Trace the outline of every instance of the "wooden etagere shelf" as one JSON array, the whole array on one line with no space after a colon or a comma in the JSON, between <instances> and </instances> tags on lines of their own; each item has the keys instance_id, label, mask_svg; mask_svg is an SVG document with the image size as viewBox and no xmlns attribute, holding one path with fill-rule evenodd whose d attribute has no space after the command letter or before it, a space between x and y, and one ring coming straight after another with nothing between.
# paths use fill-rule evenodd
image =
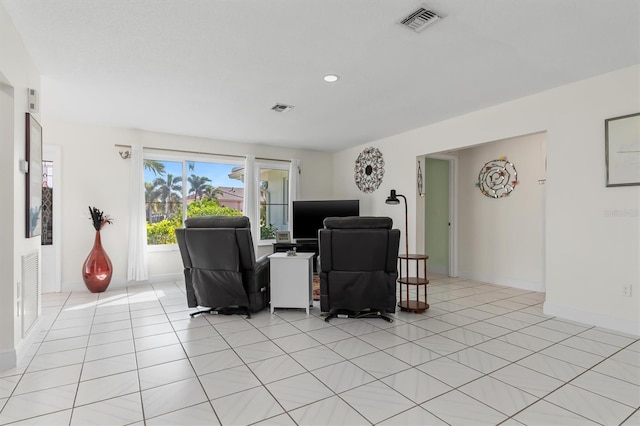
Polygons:
<instances>
[{"instance_id":1,"label":"wooden etagere shelf","mask_svg":"<svg viewBox=\"0 0 640 426\"><path fill-rule=\"evenodd\" d=\"M398 256L399 264L399 276L397 281L400 287L398 307L403 311L421 313L430 308L427 302L427 285L429 281L427 277L427 262L428 256L423 254L401 254ZM409 291L411 286L416 286L416 300L411 300ZM424 301L421 301L421 287L423 291ZM415 264L415 268L410 268L410 261ZM415 271L415 275L412 276L410 271ZM422 274L420 274L420 269L422 262Z\"/></svg>"}]
</instances>

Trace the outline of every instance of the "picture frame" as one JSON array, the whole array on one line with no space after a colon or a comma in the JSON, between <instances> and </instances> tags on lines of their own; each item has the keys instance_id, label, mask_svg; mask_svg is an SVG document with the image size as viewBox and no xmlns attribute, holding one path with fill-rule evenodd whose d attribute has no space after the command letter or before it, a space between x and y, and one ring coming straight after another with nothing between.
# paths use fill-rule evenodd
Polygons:
<instances>
[{"instance_id":1,"label":"picture frame","mask_svg":"<svg viewBox=\"0 0 640 426\"><path fill-rule=\"evenodd\" d=\"M290 233L289 231L276 231L276 242L279 243L289 243L291 242Z\"/></svg>"},{"instance_id":2,"label":"picture frame","mask_svg":"<svg viewBox=\"0 0 640 426\"><path fill-rule=\"evenodd\" d=\"M640 185L640 113L632 114L610 118L605 120L605 150L606 172L606 186L608 187Z\"/></svg>"},{"instance_id":3,"label":"picture frame","mask_svg":"<svg viewBox=\"0 0 640 426\"><path fill-rule=\"evenodd\" d=\"M26 126L25 130L26 134L26 151L25 160L27 165L26 172L26 188L25 192L26 206L25 210L26 228L26 238L41 236L42 215L42 127L34 117L30 113L26 113Z\"/></svg>"}]
</instances>

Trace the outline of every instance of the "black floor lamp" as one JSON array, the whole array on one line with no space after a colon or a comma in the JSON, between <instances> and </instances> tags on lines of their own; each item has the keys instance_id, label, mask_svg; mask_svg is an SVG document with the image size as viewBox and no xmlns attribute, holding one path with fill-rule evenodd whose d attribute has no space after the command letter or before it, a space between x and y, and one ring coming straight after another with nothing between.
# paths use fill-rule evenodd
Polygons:
<instances>
[{"instance_id":1,"label":"black floor lamp","mask_svg":"<svg viewBox=\"0 0 640 426\"><path fill-rule=\"evenodd\" d=\"M400 204L398 197L402 197L404 199L405 211L405 240L406 250L405 255L409 256L408 241L408 210L406 197L404 195L396 193L396 190L392 189L389 196L386 200L386 204L395 205Z\"/></svg>"},{"instance_id":2,"label":"black floor lamp","mask_svg":"<svg viewBox=\"0 0 640 426\"><path fill-rule=\"evenodd\" d=\"M398 304L401 310L410 312L421 313L430 307L427 301L427 289L426 285L428 284L426 262L429 256L422 254L409 254L408 241L408 210L406 197L400 194L397 194L395 190L391 190L390 194L386 201L387 204L396 205L400 203L398 197L403 197L405 205L405 237L406 251L404 255L399 254L400 264L398 282L400 285L400 300ZM409 277L409 261L416 261L416 275L413 277ZM409 300L410 295L409 286L416 286L416 300ZM421 285L424 289L424 301L420 301L420 289ZM419 275L419 263L423 261L423 269L422 276ZM405 275L402 274L402 260L405 260ZM405 291L406 297L403 301L402 285L405 285Z\"/></svg>"}]
</instances>

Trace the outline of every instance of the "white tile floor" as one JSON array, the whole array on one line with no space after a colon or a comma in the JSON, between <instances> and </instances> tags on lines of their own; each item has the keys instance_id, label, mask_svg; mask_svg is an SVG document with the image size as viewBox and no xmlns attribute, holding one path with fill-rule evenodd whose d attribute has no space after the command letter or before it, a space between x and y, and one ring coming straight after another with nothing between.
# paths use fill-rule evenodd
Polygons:
<instances>
[{"instance_id":1,"label":"white tile floor","mask_svg":"<svg viewBox=\"0 0 640 426\"><path fill-rule=\"evenodd\" d=\"M135 287L96 295L85 292L43 295L43 321L48 325L17 369L0 372L0 424L43 425L198 425L297 424L342 425L374 424L393 425L484 425L640 424L640 340L636 337L545 316L542 312L543 294L433 275L429 287L430 310L422 314L396 312L393 324L379 319L335 319L325 324L316 305L308 318L304 311L279 309L272 315L266 309L247 320L244 316L203 315L190 320L182 283Z\"/></svg>"}]
</instances>

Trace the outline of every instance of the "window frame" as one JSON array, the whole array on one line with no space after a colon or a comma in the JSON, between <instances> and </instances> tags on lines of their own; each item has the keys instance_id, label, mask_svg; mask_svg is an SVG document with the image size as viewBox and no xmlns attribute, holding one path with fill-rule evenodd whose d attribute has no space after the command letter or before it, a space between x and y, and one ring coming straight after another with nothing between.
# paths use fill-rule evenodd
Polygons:
<instances>
[{"instance_id":1,"label":"window frame","mask_svg":"<svg viewBox=\"0 0 640 426\"><path fill-rule=\"evenodd\" d=\"M183 221L182 226L187 218L187 214L188 178L188 162L202 162L226 164L231 164L241 166L245 164L244 158L236 158L222 155L198 154L187 152L183 154L179 153L153 152L145 152L143 156L143 162L146 160L151 160L171 162L177 162L182 164L182 172L181 176L182 182L182 215ZM174 251L178 250L178 244L147 244L147 252L159 252ZM144 220L146 224L146 218Z\"/></svg>"},{"instance_id":2,"label":"window frame","mask_svg":"<svg viewBox=\"0 0 640 426\"><path fill-rule=\"evenodd\" d=\"M291 221L289 215L291 201L290 198L290 162L263 160L257 160L255 162L256 187L258 188L255 201L256 205L256 210L260 216L260 192L259 188L260 178L260 173L261 169L266 169L286 171L287 172L285 196L286 202L287 231L292 232ZM260 226L258 222L258 232L257 240L258 246L269 246L276 242L276 238L266 239L262 239L260 236ZM258 216L258 221L261 218Z\"/></svg>"}]
</instances>

